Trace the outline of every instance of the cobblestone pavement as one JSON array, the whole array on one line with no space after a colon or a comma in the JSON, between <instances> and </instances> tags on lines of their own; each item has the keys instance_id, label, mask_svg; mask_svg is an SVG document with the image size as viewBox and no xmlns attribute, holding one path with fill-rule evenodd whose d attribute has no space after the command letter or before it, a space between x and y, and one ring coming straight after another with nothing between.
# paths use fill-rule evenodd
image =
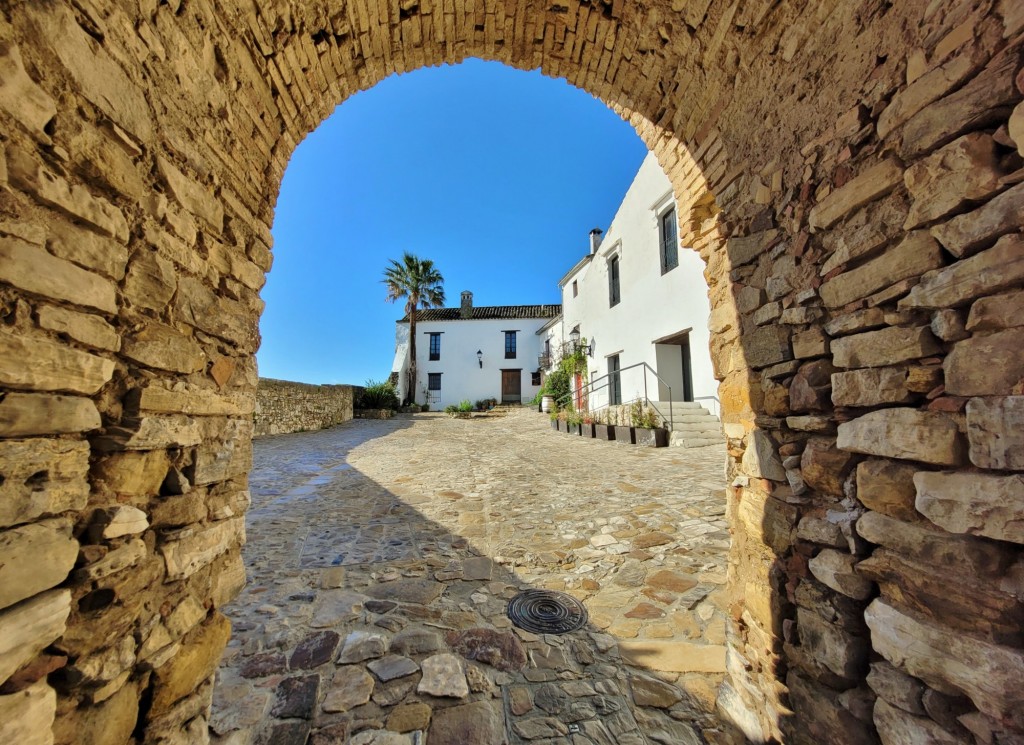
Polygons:
<instances>
[{"instance_id":1,"label":"cobblestone pavement","mask_svg":"<svg viewBox=\"0 0 1024 745\"><path fill-rule=\"evenodd\" d=\"M504 415L457 419L432 413L382 421L358 420L329 430L257 440L245 556L249 583L227 611L235 631L219 671L211 725L217 743L399 745L685 744L729 742L710 712L725 665L723 595L729 538L724 517L724 447L647 449L559 434L535 411L515 409ZM513 627L506 615L507 601L523 589L563 590L584 602L591 618L585 628L563 635L535 635Z\"/></svg>"}]
</instances>

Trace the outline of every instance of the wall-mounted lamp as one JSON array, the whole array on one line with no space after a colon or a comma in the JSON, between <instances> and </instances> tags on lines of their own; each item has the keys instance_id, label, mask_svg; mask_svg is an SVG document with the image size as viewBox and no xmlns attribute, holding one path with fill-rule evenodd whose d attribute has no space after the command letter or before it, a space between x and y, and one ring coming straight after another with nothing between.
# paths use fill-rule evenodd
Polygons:
<instances>
[{"instance_id":1,"label":"wall-mounted lamp","mask_svg":"<svg viewBox=\"0 0 1024 745\"><path fill-rule=\"evenodd\" d=\"M478 361L479 366L482 370L482 351L478 350L476 353Z\"/></svg>"},{"instance_id":2,"label":"wall-mounted lamp","mask_svg":"<svg viewBox=\"0 0 1024 745\"><path fill-rule=\"evenodd\" d=\"M580 345L581 336L578 328L574 328L570 333L570 339L573 345L574 350L582 350L588 356L593 356L593 340L588 345L582 346Z\"/></svg>"}]
</instances>

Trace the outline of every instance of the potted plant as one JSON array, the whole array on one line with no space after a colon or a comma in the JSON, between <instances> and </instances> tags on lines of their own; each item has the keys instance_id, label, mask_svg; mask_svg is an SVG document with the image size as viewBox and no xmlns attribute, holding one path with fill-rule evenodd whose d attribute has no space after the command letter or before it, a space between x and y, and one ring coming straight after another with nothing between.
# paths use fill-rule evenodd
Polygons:
<instances>
[{"instance_id":1,"label":"potted plant","mask_svg":"<svg viewBox=\"0 0 1024 745\"><path fill-rule=\"evenodd\" d=\"M557 424L558 431L564 433L568 433L568 411L563 409L558 412L557 416L558 426Z\"/></svg>"},{"instance_id":2,"label":"potted plant","mask_svg":"<svg viewBox=\"0 0 1024 745\"><path fill-rule=\"evenodd\" d=\"M635 429L630 423L629 417L623 412L621 407L615 407L609 409L610 422L614 430L614 442L621 444L635 444Z\"/></svg>"},{"instance_id":3,"label":"potted plant","mask_svg":"<svg viewBox=\"0 0 1024 745\"><path fill-rule=\"evenodd\" d=\"M559 421L558 416L559 412L558 412L557 408L553 408L549 413L550 424L552 429L557 431Z\"/></svg>"},{"instance_id":4,"label":"potted plant","mask_svg":"<svg viewBox=\"0 0 1024 745\"><path fill-rule=\"evenodd\" d=\"M630 408L631 421L635 429L635 444L646 447L667 447L669 438L667 429L659 426L657 412L650 406L638 400L633 403Z\"/></svg>"},{"instance_id":5,"label":"potted plant","mask_svg":"<svg viewBox=\"0 0 1024 745\"><path fill-rule=\"evenodd\" d=\"M582 416L578 411L573 411L567 414L568 433L572 435L580 435L581 432Z\"/></svg>"},{"instance_id":6,"label":"potted plant","mask_svg":"<svg viewBox=\"0 0 1024 745\"><path fill-rule=\"evenodd\" d=\"M609 424L609 410L607 409L596 416L594 424L594 438L601 439L607 441L613 441L615 438L615 433L614 426Z\"/></svg>"},{"instance_id":7,"label":"potted plant","mask_svg":"<svg viewBox=\"0 0 1024 745\"><path fill-rule=\"evenodd\" d=\"M595 416L589 411L582 414L581 421L581 436L590 438L594 438Z\"/></svg>"}]
</instances>

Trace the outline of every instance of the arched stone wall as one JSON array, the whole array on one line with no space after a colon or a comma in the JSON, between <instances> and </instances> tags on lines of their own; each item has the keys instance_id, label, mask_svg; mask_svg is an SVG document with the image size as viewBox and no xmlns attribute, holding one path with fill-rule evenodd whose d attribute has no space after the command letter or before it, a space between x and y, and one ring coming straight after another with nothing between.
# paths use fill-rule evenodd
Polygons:
<instances>
[{"instance_id":1,"label":"arched stone wall","mask_svg":"<svg viewBox=\"0 0 1024 745\"><path fill-rule=\"evenodd\" d=\"M947 2L712 0L525 2L159 0L0 3L0 562L0 740L15 742L191 743L204 741L212 675L230 630L219 609L244 583L241 556L262 280L271 263L270 227L277 190L291 151L340 101L392 73L477 56L562 77L599 97L631 122L676 184L683 240L707 260L715 359L729 444L729 513L734 532L729 674L719 705L754 740L805 742L988 742L1024 730L1022 606L1022 318L1021 49L1024 15L1014 0Z\"/></svg>"}]
</instances>

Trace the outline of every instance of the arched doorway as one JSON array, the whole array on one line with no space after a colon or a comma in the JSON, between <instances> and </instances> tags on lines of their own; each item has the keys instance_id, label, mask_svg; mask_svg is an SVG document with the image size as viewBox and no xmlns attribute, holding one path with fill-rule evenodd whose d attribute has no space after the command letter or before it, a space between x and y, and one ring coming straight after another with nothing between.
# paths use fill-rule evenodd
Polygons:
<instances>
[{"instance_id":1,"label":"arched doorway","mask_svg":"<svg viewBox=\"0 0 1024 745\"><path fill-rule=\"evenodd\" d=\"M3 328L0 332L4 484L12 493L4 519L1 623L15 641L3 655L14 681L3 699L5 735L30 742L17 728L30 721L32 733L118 725L144 742L183 739L204 707L206 681L230 631L216 609L239 588L240 511L244 506L260 287L270 262L269 226L281 174L295 145L347 96L396 72L473 55L562 77L601 98L632 123L675 184L682 237L706 258L724 420L732 445L729 471L735 601L730 637L730 680L720 705L752 738L873 742L876 737L963 737L962 727L986 742L1022 729L1020 605L1012 580L1019 557L1019 332L1010 309L1019 286L1021 16L1014 3L727 3L377 3L223 4L175 0L163 4L56 3L5 5L0 27L3 63ZM920 692L922 704L899 704L880 677ZM944 720L936 701L961 714Z\"/></svg>"}]
</instances>

